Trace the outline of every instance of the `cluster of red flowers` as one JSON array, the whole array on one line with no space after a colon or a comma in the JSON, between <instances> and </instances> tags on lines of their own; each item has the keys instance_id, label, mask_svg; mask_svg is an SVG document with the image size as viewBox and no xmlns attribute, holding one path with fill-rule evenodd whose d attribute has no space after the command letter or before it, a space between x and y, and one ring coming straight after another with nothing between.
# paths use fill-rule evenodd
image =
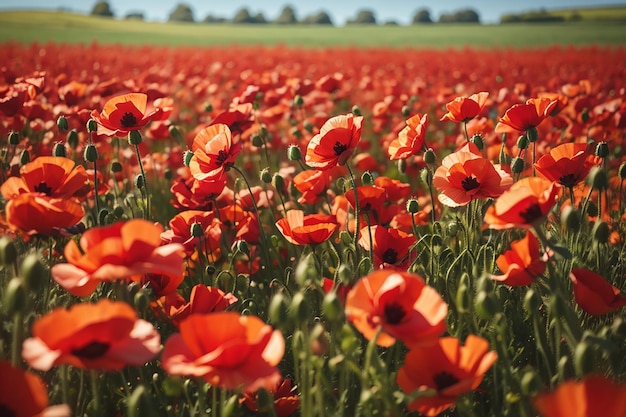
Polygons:
<instances>
[{"instance_id":1,"label":"cluster of red flowers","mask_svg":"<svg viewBox=\"0 0 626 417\"><path fill-rule=\"evenodd\" d=\"M584 60L564 53L562 65L578 70L570 78L537 76L536 86L524 82L531 76L502 78L520 58L496 56L502 68L462 74L470 83L450 89L444 55L424 51L423 61L434 62L428 73L418 73L410 57L388 51L352 52L350 59L332 50L321 60L315 51L296 69L282 63L285 52L277 47L259 65L257 50L224 50L220 61L190 67L188 56L172 50L171 69L155 70L149 58L134 53L132 64L153 68L125 72L123 63L91 65L93 70L76 73L64 67L77 56L83 58L86 50L57 51L23 63L34 71L17 76L18 67L0 70L0 134L10 139L2 154L3 233L47 252L51 282L70 305L43 307L21 343L21 359L34 370L47 372L59 366L116 372L127 366L153 365L173 377L193 377L213 387L233 391L252 412L267 412L265 390L271 394L276 416L285 417L296 412L305 393L291 374L305 378L286 355L301 340L282 333L281 319L313 321L296 307L275 313L271 301L322 290L341 299L344 316L376 353L400 345L407 350L392 372L395 385L404 393L406 408L433 417L454 406L462 395L477 390L503 350L487 316L465 328L453 323L469 310L453 292L488 277L478 292L497 285L506 295L529 286L552 298L571 292L566 308L591 327L595 316L607 317L626 306L617 248L610 267L602 271L600 257L608 246L624 242L622 182L626 173L609 151L624 145L626 92L611 79L611 89L586 79L595 49ZM593 405L607 392L623 396L624 387L596 374L578 382L563 382L551 392L531 397L533 405L544 417L564 416L555 403L573 415L599 415ZM35 375L0 360L0 381L18 380L12 390L0 389L0 410L15 414L17 398L33 406L20 415L68 415L66 406L49 406L42 381ZM577 230L593 225L594 254L575 244ZM522 63L539 63L555 50L523 55ZM316 304L312 309L327 329L336 328ZM377 70L383 61L397 69L393 79ZM624 403L618 401L608 416L624 416ZM309 334L313 323L297 323L299 335ZM27 52L13 45L0 49L0 57L15 51ZM353 359L337 347L336 363ZM329 359L319 338L314 354ZM582 328L570 330L565 339L582 337ZM594 76L623 74L621 66ZM306 361L308 352L296 352L293 362ZM469 284L459 284L462 273L473 275ZM623 51L602 51L616 57L623 62ZM132 148L120 144L119 137L127 135ZM51 62L49 55L62 56L66 63ZM142 312L129 305L131 292ZM260 172L261 184L248 181ZM568 238L568 250L557 237Z\"/></svg>"}]
</instances>

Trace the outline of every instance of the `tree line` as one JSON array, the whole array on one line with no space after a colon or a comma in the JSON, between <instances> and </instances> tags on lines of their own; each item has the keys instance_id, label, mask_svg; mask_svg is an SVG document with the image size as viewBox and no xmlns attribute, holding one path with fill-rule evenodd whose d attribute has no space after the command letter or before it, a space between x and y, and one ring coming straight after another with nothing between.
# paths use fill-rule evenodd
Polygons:
<instances>
[{"instance_id":1,"label":"tree line","mask_svg":"<svg viewBox=\"0 0 626 417\"><path fill-rule=\"evenodd\" d=\"M293 6L288 5L283 7L281 12L274 20L268 20L262 12L253 13L246 6L239 9L232 18L220 17L209 14L199 22L210 23L259 24L266 24L270 23L287 25L296 24L335 25L328 12L322 11L307 15L299 19ZM474 9L464 9L451 13L444 13L439 16L438 23L480 23L480 17ZM169 15L167 20L171 22L197 22L192 9L189 5L180 2ZM355 17L345 23L350 24L388 24L393 25L398 23L394 21L379 22L374 12L369 9L362 9L357 11ZM107 1L102 0L97 2L92 9L91 15L105 17L116 17ZM416 11L413 15L411 24L428 24L435 23L428 9L423 8ZM125 15L124 18L143 20L145 16L140 12L132 12Z\"/></svg>"}]
</instances>

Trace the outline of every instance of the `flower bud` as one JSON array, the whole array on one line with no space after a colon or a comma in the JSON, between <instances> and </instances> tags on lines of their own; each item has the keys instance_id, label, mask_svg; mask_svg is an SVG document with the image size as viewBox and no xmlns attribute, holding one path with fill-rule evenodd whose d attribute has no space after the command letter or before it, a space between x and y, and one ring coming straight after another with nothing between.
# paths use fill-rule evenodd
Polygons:
<instances>
[{"instance_id":1,"label":"flower bud","mask_svg":"<svg viewBox=\"0 0 626 417\"><path fill-rule=\"evenodd\" d=\"M272 176L271 182L274 187L279 192L282 194L285 192L285 185L284 178L280 175L277 173Z\"/></svg>"},{"instance_id":2,"label":"flower bud","mask_svg":"<svg viewBox=\"0 0 626 417\"><path fill-rule=\"evenodd\" d=\"M28 164L30 161L30 154L28 150L25 149L21 152L19 162L21 167L22 166Z\"/></svg>"},{"instance_id":3,"label":"flower bud","mask_svg":"<svg viewBox=\"0 0 626 417\"><path fill-rule=\"evenodd\" d=\"M362 184L365 186L370 186L374 185L374 179L372 175L369 171L365 171L362 175L361 178Z\"/></svg>"},{"instance_id":4,"label":"flower bud","mask_svg":"<svg viewBox=\"0 0 626 417\"><path fill-rule=\"evenodd\" d=\"M605 221L601 220L597 220L594 225L592 229L592 234L594 241L599 244L607 244L610 236L610 229L608 225Z\"/></svg>"},{"instance_id":5,"label":"flower bud","mask_svg":"<svg viewBox=\"0 0 626 417\"><path fill-rule=\"evenodd\" d=\"M298 94L294 97L293 102L294 107L300 107L304 104L304 100L302 96Z\"/></svg>"},{"instance_id":6,"label":"flower bud","mask_svg":"<svg viewBox=\"0 0 626 417\"><path fill-rule=\"evenodd\" d=\"M407 163L406 159L398 159L396 163L397 163L397 167L398 171L402 174L405 174L406 172L407 167Z\"/></svg>"},{"instance_id":7,"label":"flower bud","mask_svg":"<svg viewBox=\"0 0 626 417\"><path fill-rule=\"evenodd\" d=\"M358 352L361 346L360 342L351 326L347 323L342 327L340 336L341 344L341 351L348 354Z\"/></svg>"},{"instance_id":8,"label":"flower bud","mask_svg":"<svg viewBox=\"0 0 626 417\"><path fill-rule=\"evenodd\" d=\"M493 298L493 294L490 294L485 291L479 291L476 296L475 301L475 309L477 313L481 318L485 320L489 320L493 318L498 311L498 308L495 299Z\"/></svg>"},{"instance_id":9,"label":"flower bud","mask_svg":"<svg viewBox=\"0 0 626 417\"><path fill-rule=\"evenodd\" d=\"M521 379L521 389L522 393L528 396L532 396L536 394L541 390L543 385L540 378L534 370L530 370L525 372Z\"/></svg>"},{"instance_id":10,"label":"flower bud","mask_svg":"<svg viewBox=\"0 0 626 417\"><path fill-rule=\"evenodd\" d=\"M401 110L403 117L408 118L410 118L409 117L411 113L411 107L407 105L404 105Z\"/></svg>"},{"instance_id":11,"label":"flower bud","mask_svg":"<svg viewBox=\"0 0 626 417\"><path fill-rule=\"evenodd\" d=\"M337 278L339 282L345 285L349 285L352 281L354 278L354 273L350 267L346 264L342 263L338 265L337 270Z\"/></svg>"},{"instance_id":12,"label":"flower bud","mask_svg":"<svg viewBox=\"0 0 626 417\"><path fill-rule=\"evenodd\" d=\"M425 162L429 165L433 165L436 161L436 156L434 151L431 147L424 152L424 162Z\"/></svg>"},{"instance_id":13,"label":"flower bud","mask_svg":"<svg viewBox=\"0 0 626 417\"><path fill-rule=\"evenodd\" d=\"M575 232L579 230L581 225L581 216L579 210L571 206L565 206L561 213L561 223L564 229L570 231Z\"/></svg>"},{"instance_id":14,"label":"flower bud","mask_svg":"<svg viewBox=\"0 0 626 417\"><path fill-rule=\"evenodd\" d=\"M190 227L190 235L197 238L204 236L204 231L200 222L194 222Z\"/></svg>"},{"instance_id":15,"label":"flower bud","mask_svg":"<svg viewBox=\"0 0 626 417\"><path fill-rule=\"evenodd\" d=\"M288 149L288 159L292 161L298 161L302 159L302 155L301 151L299 147L295 145L290 145Z\"/></svg>"},{"instance_id":16,"label":"flower bud","mask_svg":"<svg viewBox=\"0 0 626 417\"><path fill-rule=\"evenodd\" d=\"M140 417L149 413L150 407L151 398L144 385L140 385L135 388L130 396L126 399L127 413L127 417Z\"/></svg>"},{"instance_id":17,"label":"flower bud","mask_svg":"<svg viewBox=\"0 0 626 417\"><path fill-rule=\"evenodd\" d=\"M295 270L294 275L296 281L300 286L305 287L313 283L316 283L321 280L321 275L319 271L317 261L313 252L310 252L301 258L296 266Z\"/></svg>"},{"instance_id":18,"label":"flower bud","mask_svg":"<svg viewBox=\"0 0 626 417\"><path fill-rule=\"evenodd\" d=\"M37 255L32 252L25 257L20 266L20 275L22 278L25 289L34 292L39 293L45 283L49 278L48 271Z\"/></svg>"},{"instance_id":19,"label":"flower bud","mask_svg":"<svg viewBox=\"0 0 626 417\"><path fill-rule=\"evenodd\" d=\"M330 345L329 335L322 324L318 322L316 323L311 331L309 338L309 343L312 353L317 356L321 357L326 355L329 351Z\"/></svg>"},{"instance_id":20,"label":"flower bud","mask_svg":"<svg viewBox=\"0 0 626 417\"><path fill-rule=\"evenodd\" d=\"M475 144L480 151L482 151L484 148L484 141L481 135L479 134L474 134L470 140L471 142Z\"/></svg>"},{"instance_id":21,"label":"flower bud","mask_svg":"<svg viewBox=\"0 0 626 417\"><path fill-rule=\"evenodd\" d=\"M262 182L266 184L268 184L272 182L272 176L269 170L267 167L260 171L259 176Z\"/></svg>"},{"instance_id":22,"label":"flower bud","mask_svg":"<svg viewBox=\"0 0 626 417\"><path fill-rule=\"evenodd\" d=\"M521 137L520 135L517 141L517 145L518 149L523 150L528 148L529 142L528 138L526 135L522 135Z\"/></svg>"},{"instance_id":23,"label":"flower bud","mask_svg":"<svg viewBox=\"0 0 626 417\"><path fill-rule=\"evenodd\" d=\"M335 291L331 291L325 295L322 304L322 312L325 318L331 322L337 322L343 318L343 308L340 299Z\"/></svg>"},{"instance_id":24,"label":"flower bud","mask_svg":"<svg viewBox=\"0 0 626 417\"><path fill-rule=\"evenodd\" d=\"M240 239L235 242L235 249L238 253L239 252L248 256L250 253L250 249L248 243L244 240Z\"/></svg>"},{"instance_id":25,"label":"flower bud","mask_svg":"<svg viewBox=\"0 0 626 417\"><path fill-rule=\"evenodd\" d=\"M135 186L136 188L141 190L145 185L145 183L144 178L142 174L138 174L135 178L135 182L134 180Z\"/></svg>"},{"instance_id":26,"label":"flower bud","mask_svg":"<svg viewBox=\"0 0 626 417\"><path fill-rule=\"evenodd\" d=\"M97 122L93 119L89 119L86 124L86 128L89 133L98 131L97 130Z\"/></svg>"},{"instance_id":27,"label":"flower bud","mask_svg":"<svg viewBox=\"0 0 626 417\"><path fill-rule=\"evenodd\" d=\"M573 360L574 364L574 368L577 377L581 377L587 374L592 372L594 368L594 358L592 346L586 341L580 341L576 346L574 352L574 356Z\"/></svg>"},{"instance_id":28,"label":"flower bud","mask_svg":"<svg viewBox=\"0 0 626 417\"><path fill-rule=\"evenodd\" d=\"M16 146L19 144L20 140L20 136L18 132L13 131L9 133L8 140L8 144L12 146Z\"/></svg>"},{"instance_id":29,"label":"flower bud","mask_svg":"<svg viewBox=\"0 0 626 417\"><path fill-rule=\"evenodd\" d=\"M143 315L150 310L148 310L150 307L150 298L146 290L139 289L133 298L133 303L136 311L140 312Z\"/></svg>"},{"instance_id":30,"label":"flower bud","mask_svg":"<svg viewBox=\"0 0 626 417\"><path fill-rule=\"evenodd\" d=\"M590 116L589 109L585 107L581 112L581 119L583 123L587 123L590 118Z\"/></svg>"},{"instance_id":31,"label":"flower bud","mask_svg":"<svg viewBox=\"0 0 626 417\"><path fill-rule=\"evenodd\" d=\"M608 178L607 174L605 170L598 166L594 166L590 171L587 178L589 185L594 189L600 191L604 191L608 189L609 185Z\"/></svg>"},{"instance_id":32,"label":"flower bud","mask_svg":"<svg viewBox=\"0 0 626 417\"><path fill-rule=\"evenodd\" d=\"M14 243L11 238L4 234L0 239L0 264L8 266L16 262L18 257L18 253Z\"/></svg>"},{"instance_id":33,"label":"flower bud","mask_svg":"<svg viewBox=\"0 0 626 417\"><path fill-rule=\"evenodd\" d=\"M511 170L513 174L519 174L523 171L525 167L525 163L523 159L519 157L516 157L512 159Z\"/></svg>"},{"instance_id":34,"label":"flower bud","mask_svg":"<svg viewBox=\"0 0 626 417\"><path fill-rule=\"evenodd\" d=\"M211 103L206 103L204 107L205 112L211 112L213 109L213 107Z\"/></svg>"},{"instance_id":35,"label":"flower bud","mask_svg":"<svg viewBox=\"0 0 626 417\"><path fill-rule=\"evenodd\" d=\"M61 132L62 133L68 131L69 129L69 127L67 119L66 120L65 116L61 115L57 120L57 127L60 133Z\"/></svg>"},{"instance_id":36,"label":"flower bud","mask_svg":"<svg viewBox=\"0 0 626 417\"><path fill-rule=\"evenodd\" d=\"M596 156L597 156L604 159L608 157L609 155L609 147L607 143L605 142L601 142L597 144L595 152Z\"/></svg>"},{"instance_id":37,"label":"flower bud","mask_svg":"<svg viewBox=\"0 0 626 417\"><path fill-rule=\"evenodd\" d=\"M67 154L66 149L64 143L60 142L58 142L54 144L52 154L57 157L67 157Z\"/></svg>"},{"instance_id":38,"label":"flower bud","mask_svg":"<svg viewBox=\"0 0 626 417\"><path fill-rule=\"evenodd\" d=\"M128 134L128 143L131 145L139 145L143 140L141 133L137 130L130 130Z\"/></svg>"},{"instance_id":39,"label":"flower bud","mask_svg":"<svg viewBox=\"0 0 626 417\"><path fill-rule=\"evenodd\" d=\"M417 200L415 199L410 199L407 201L406 208L407 212L413 214L419 212L419 204Z\"/></svg>"},{"instance_id":40,"label":"flower bud","mask_svg":"<svg viewBox=\"0 0 626 417\"><path fill-rule=\"evenodd\" d=\"M533 143L537 141L538 137L538 132L536 128L537 127L531 127L526 131L526 135L528 139L529 142Z\"/></svg>"},{"instance_id":41,"label":"flower bud","mask_svg":"<svg viewBox=\"0 0 626 417\"><path fill-rule=\"evenodd\" d=\"M26 305L26 292L22 280L18 277L14 277L9 282L4 291L3 301L2 305L5 313L10 316L19 313L23 313Z\"/></svg>"},{"instance_id":42,"label":"flower bud","mask_svg":"<svg viewBox=\"0 0 626 417\"><path fill-rule=\"evenodd\" d=\"M354 116L362 116L362 114L359 107L357 105L353 105L351 111Z\"/></svg>"},{"instance_id":43,"label":"flower bud","mask_svg":"<svg viewBox=\"0 0 626 417\"><path fill-rule=\"evenodd\" d=\"M94 163L97 161L98 157L98 152L96 146L93 144L88 144L85 148L84 153L84 157L85 161L91 162Z\"/></svg>"},{"instance_id":44,"label":"flower bud","mask_svg":"<svg viewBox=\"0 0 626 417\"><path fill-rule=\"evenodd\" d=\"M216 273L217 269L214 264L208 264L205 268L205 274L209 277L211 277ZM229 277L231 276L229 275L228 275Z\"/></svg>"},{"instance_id":45,"label":"flower bud","mask_svg":"<svg viewBox=\"0 0 626 417\"><path fill-rule=\"evenodd\" d=\"M306 120L303 124L303 128L309 133L312 133L315 127L310 121Z\"/></svg>"},{"instance_id":46,"label":"flower bud","mask_svg":"<svg viewBox=\"0 0 626 417\"><path fill-rule=\"evenodd\" d=\"M427 184L431 184L432 180L432 173L429 169L425 168L423 168L420 172L420 179L423 183Z\"/></svg>"},{"instance_id":47,"label":"flower bud","mask_svg":"<svg viewBox=\"0 0 626 417\"><path fill-rule=\"evenodd\" d=\"M619 177L622 181L626 179L626 162L622 162L619 168L618 173Z\"/></svg>"},{"instance_id":48,"label":"flower bud","mask_svg":"<svg viewBox=\"0 0 626 417\"><path fill-rule=\"evenodd\" d=\"M73 129L68 132L66 139L66 141L72 150L75 150L78 145L79 141L79 139L78 132L74 129Z\"/></svg>"},{"instance_id":49,"label":"flower bud","mask_svg":"<svg viewBox=\"0 0 626 417\"><path fill-rule=\"evenodd\" d=\"M103 208L99 211L98 216L98 224L101 225L107 224L107 217L108 217L110 213L108 209L107 208Z\"/></svg>"},{"instance_id":50,"label":"flower bud","mask_svg":"<svg viewBox=\"0 0 626 417\"><path fill-rule=\"evenodd\" d=\"M251 138L252 145L258 148L264 146L264 142L263 138L259 135L258 134L254 134Z\"/></svg>"},{"instance_id":51,"label":"flower bud","mask_svg":"<svg viewBox=\"0 0 626 417\"><path fill-rule=\"evenodd\" d=\"M256 398L256 405L259 413L266 414L270 413L274 406L274 399L271 393L265 388L260 387L255 394Z\"/></svg>"},{"instance_id":52,"label":"flower bud","mask_svg":"<svg viewBox=\"0 0 626 417\"><path fill-rule=\"evenodd\" d=\"M455 297L456 307L459 313L465 313L469 312L470 302L470 295L469 288L465 285L460 285L457 290Z\"/></svg>"},{"instance_id":53,"label":"flower bud","mask_svg":"<svg viewBox=\"0 0 626 417\"><path fill-rule=\"evenodd\" d=\"M302 291L298 291L293 297L289 306L288 313L289 318L296 323L302 323L307 322L310 318L310 309Z\"/></svg>"},{"instance_id":54,"label":"flower bud","mask_svg":"<svg viewBox=\"0 0 626 417\"><path fill-rule=\"evenodd\" d=\"M182 141L184 139L181 131L178 127L174 125L170 125L168 129L169 135L174 139L178 141Z\"/></svg>"},{"instance_id":55,"label":"flower bud","mask_svg":"<svg viewBox=\"0 0 626 417\"><path fill-rule=\"evenodd\" d=\"M451 237L455 237L457 235L458 229L458 225L457 221L452 221L447 224L448 235Z\"/></svg>"},{"instance_id":56,"label":"flower bud","mask_svg":"<svg viewBox=\"0 0 626 417\"><path fill-rule=\"evenodd\" d=\"M277 292L272 298L269 305L268 310L268 317L271 323L272 323L276 326L280 326L287 321L287 300L282 292Z\"/></svg>"},{"instance_id":57,"label":"flower bud","mask_svg":"<svg viewBox=\"0 0 626 417\"><path fill-rule=\"evenodd\" d=\"M192 157L193 159L194 154L195 153L190 150L186 150L183 155L183 162L186 167L189 167Z\"/></svg>"}]
</instances>

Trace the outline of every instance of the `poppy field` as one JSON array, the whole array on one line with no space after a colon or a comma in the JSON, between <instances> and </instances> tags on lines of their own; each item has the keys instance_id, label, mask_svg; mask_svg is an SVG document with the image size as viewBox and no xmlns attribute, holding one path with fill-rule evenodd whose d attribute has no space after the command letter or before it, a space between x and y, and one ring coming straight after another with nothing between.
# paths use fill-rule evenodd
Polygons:
<instances>
[{"instance_id":1,"label":"poppy field","mask_svg":"<svg viewBox=\"0 0 626 417\"><path fill-rule=\"evenodd\" d=\"M180 47L3 43L0 47L0 192L2 196L0 251L0 416L299 416L626 417L626 290L625 207L626 49L606 46L430 50L335 47L312 49L280 46Z\"/></svg>"}]
</instances>

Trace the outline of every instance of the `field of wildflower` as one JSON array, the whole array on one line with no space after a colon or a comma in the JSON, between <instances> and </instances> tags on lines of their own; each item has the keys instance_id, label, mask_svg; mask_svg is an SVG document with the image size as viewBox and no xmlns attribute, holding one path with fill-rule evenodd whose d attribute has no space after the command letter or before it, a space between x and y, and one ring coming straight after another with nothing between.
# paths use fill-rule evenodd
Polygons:
<instances>
[{"instance_id":1,"label":"field of wildflower","mask_svg":"<svg viewBox=\"0 0 626 417\"><path fill-rule=\"evenodd\" d=\"M626 417L626 271L625 226L626 50L621 47L547 47L528 49L421 49L242 47L183 48L7 43L0 45L0 165L2 203L0 250L0 416L44 416L214 416L293 416Z\"/></svg>"}]
</instances>

